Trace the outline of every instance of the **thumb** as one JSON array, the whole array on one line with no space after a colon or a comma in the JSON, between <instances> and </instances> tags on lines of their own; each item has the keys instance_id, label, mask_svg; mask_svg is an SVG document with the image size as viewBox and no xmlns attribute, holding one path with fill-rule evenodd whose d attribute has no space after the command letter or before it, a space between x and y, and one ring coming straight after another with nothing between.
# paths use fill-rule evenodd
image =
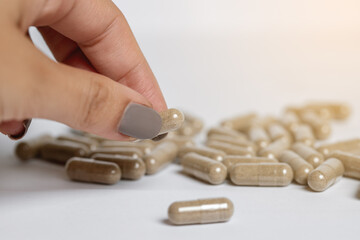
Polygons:
<instances>
[{"instance_id":1,"label":"thumb","mask_svg":"<svg viewBox=\"0 0 360 240\"><path fill-rule=\"evenodd\" d=\"M53 63L56 65L48 78L42 80L42 84L37 87L36 93L39 95L33 98L37 101L33 101L31 108L33 113L31 117L43 118L58 121L66 124L73 128L89 132L107 138L117 140L130 140L129 137L141 139L146 139L155 137L159 133L162 122L159 114L151 108L151 104L139 93L104 76L96 73L78 69L61 64Z\"/></svg>"}]
</instances>

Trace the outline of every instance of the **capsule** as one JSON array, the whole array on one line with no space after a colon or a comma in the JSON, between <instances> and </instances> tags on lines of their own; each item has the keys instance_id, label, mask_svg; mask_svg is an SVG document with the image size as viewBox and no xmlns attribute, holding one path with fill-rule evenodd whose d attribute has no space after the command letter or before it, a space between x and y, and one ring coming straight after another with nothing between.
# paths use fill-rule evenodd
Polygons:
<instances>
[{"instance_id":1,"label":"capsule","mask_svg":"<svg viewBox=\"0 0 360 240\"><path fill-rule=\"evenodd\" d=\"M310 173L308 177L308 184L311 189L315 191L323 191L325 190L332 185L341 178L344 173L344 167L341 161L335 158L329 158L323 163Z\"/></svg>"},{"instance_id":2,"label":"capsule","mask_svg":"<svg viewBox=\"0 0 360 240\"><path fill-rule=\"evenodd\" d=\"M248 148L236 146L236 145L226 143L217 141L210 141L206 143L207 146L211 148L220 150L224 152L229 155L235 155L248 156L250 157L255 155L254 151L248 149Z\"/></svg>"},{"instance_id":3,"label":"capsule","mask_svg":"<svg viewBox=\"0 0 360 240\"><path fill-rule=\"evenodd\" d=\"M152 149L153 149L155 145L154 145L153 141L146 141L142 140L144 141L133 142L121 141L104 141L101 143L101 147L104 148L124 147L128 148L129 147L133 148L134 147L140 149L144 155L145 154L150 153Z\"/></svg>"},{"instance_id":4,"label":"capsule","mask_svg":"<svg viewBox=\"0 0 360 240\"><path fill-rule=\"evenodd\" d=\"M286 186L290 184L293 179L293 172L291 168L288 164L284 163L245 163L243 164L237 164L231 167L230 172L230 178L232 182L236 185L259 186Z\"/></svg>"},{"instance_id":5,"label":"capsule","mask_svg":"<svg viewBox=\"0 0 360 240\"><path fill-rule=\"evenodd\" d=\"M194 125L189 122L185 121L180 128L176 130L176 134L181 136L185 136L192 137L198 134L201 130L201 129L196 128Z\"/></svg>"},{"instance_id":6,"label":"capsule","mask_svg":"<svg viewBox=\"0 0 360 240\"><path fill-rule=\"evenodd\" d=\"M225 136L230 137L237 140L247 140L247 136L245 134L230 128L222 127L213 127L208 130L207 136L209 139L213 137L214 136Z\"/></svg>"},{"instance_id":7,"label":"capsule","mask_svg":"<svg viewBox=\"0 0 360 240\"><path fill-rule=\"evenodd\" d=\"M331 158L335 158L340 160L342 163L344 167L344 175L345 177L349 177L357 179L360 179L360 156L355 155L353 154L340 151L334 151L330 156Z\"/></svg>"},{"instance_id":8,"label":"capsule","mask_svg":"<svg viewBox=\"0 0 360 240\"><path fill-rule=\"evenodd\" d=\"M98 142L95 140L91 138L86 137L77 135L61 135L56 138L59 140L74 142L79 143L86 145L90 150L94 150L98 145Z\"/></svg>"},{"instance_id":9,"label":"capsule","mask_svg":"<svg viewBox=\"0 0 360 240\"><path fill-rule=\"evenodd\" d=\"M156 146L151 153L147 154L144 156L144 160L146 167L146 174L150 175L158 172L164 168L169 164L176 158L178 151L178 146L173 142L169 141L165 141Z\"/></svg>"},{"instance_id":10,"label":"capsule","mask_svg":"<svg viewBox=\"0 0 360 240\"><path fill-rule=\"evenodd\" d=\"M166 133L170 131L174 131L181 127L182 123L183 124L185 117L183 113L177 109L172 108L167 110L166 110L159 113L160 116L162 120L162 126L160 130L159 135Z\"/></svg>"},{"instance_id":11,"label":"capsule","mask_svg":"<svg viewBox=\"0 0 360 240\"><path fill-rule=\"evenodd\" d=\"M287 130L292 132L296 131L296 130L299 126L300 125L300 121L296 113L295 113L291 111L288 111L284 113L280 119L280 121Z\"/></svg>"},{"instance_id":12,"label":"capsule","mask_svg":"<svg viewBox=\"0 0 360 240\"><path fill-rule=\"evenodd\" d=\"M281 138L288 138L289 141L291 141L291 136L290 134L281 124L277 123L273 123L269 124L267 129L270 137L272 141L275 141Z\"/></svg>"},{"instance_id":13,"label":"capsule","mask_svg":"<svg viewBox=\"0 0 360 240\"><path fill-rule=\"evenodd\" d=\"M319 117L316 113L309 111L301 114L301 120L305 123L312 127L314 134L317 139L322 140L326 139L330 136L331 132L331 127L330 123L326 120Z\"/></svg>"},{"instance_id":14,"label":"capsule","mask_svg":"<svg viewBox=\"0 0 360 240\"><path fill-rule=\"evenodd\" d=\"M270 139L265 130L265 129L259 126L253 126L249 129L248 133L250 140L254 142L260 148L265 148L270 143Z\"/></svg>"},{"instance_id":15,"label":"capsule","mask_svg":"<svg viewBox=\"0 0 360 240\"><path fill-rule=\"evenodd\" d=\"M310 147L305 144L299 142L292 145L292 150L294 151L300 156L313 166L315 168L321 164L322 162L323 164L324 158L322 154L321 154L311 147Z\"/></svg>"},{"instance_id":16,"label":"capsule","mask_svg":"<svg viewBox=\"0 0 360 240\"><path fill-rule=\"evenodd\" d=\"M185 115L185 121L191 125L195 132L199 132L203 129L204 123L202 119L187 112L183 115Z\"/></svg>"},{"instance_id":17,"label":"capsule","mask_svg":"<svg viewBox=\"0 0 360 240\"><path fill-rule=\"evenodd\" d=\"M139 149L135 147L99 147L92 151L91 152L91 156L101 153L102 154L108 154L119 155L130 156L136 158L142 158L143 156L143 152Z\"/></svg>"},{"instance_id":18,"label":"capsule","mask_svg":"<svg viewBox=\"0 0 360 240\"><path fill-rule=\"evenodd\" d=\"M346 140L328 144L324 144L317 148L317 150L325 156L327 156L331 154L334 151L338 150L347 152L351 152L354 150L360 149L360 139L358 138L354 139Z\"/></svg>"},{"instance_id":19,"label":"capsule","mask_svg":"<svg viewBox=\"0 0 360 240\"><path fill-rule=\"evenodd\" d=\"M65 164L68 160L69 159L73 157L85 157L89 154L89 150L86 145L78 143L67 141L63 141L55 140L48 143L47 143L42 147L40 152L41 158L47 160L61 164Z\"/></svg>"},{"instance_id":20,"label":"capsule","mask_svg":"<svg viewBox=\"0 0 360 240\"><path fill-rule=\"evenodd\" d=\"M191 153L192 152L218 161L222 161L226 155L226 153L220 150L215 149L203 146L184 146L179 149L178 156L180 158L184 157L187 153Z\"/></svg>"},{"instance_id":21,"label":"capsule","mask_svg":"<svg viewBox=\"0 0 360 240\"><path fill-rule=\"evenodd\" d=\"M327 112L328 115L330 113L331 118L339 120L343 120L348 118L350 116L351 110L349 106L347 104L343 103L328 103L314 102L306 105L306 108L311 109L311 110L321 114L322 112L323 114L322 115Z\"/></svg>"},{"instance_id":22,"label":"capsule","mask_svg":"<svg viewBox=\"0 0 360 240\"><path fill-rule=\"evenodd\" d=\"M221 163L210 158L194 153L187 153L181 160L181 164L183 168L183 172L188 174L194 177L207 182L211 184L215 185L223 183L226 178L227 174L227 170L225 166Z\"/></svg>"},{"instance_id":23,"label":"capsule","mask_svg":"<svg viewBox=\"0 0 360 240\"><path fill-rule=\"evenodd\" d=\"M305 144L306 145L310 146L310 147L314 145L315 141L315 136L314 136L312 128L310 126L303 124L302 124L298 126L298 127L293 133L295 143L296 142L300 142Z\"/></svg>"},{"instance_id":24,"label":"capsule","mask_svg":"<svg viewBox=\"0 0 360 240\"><path fill-rule=\"evenodd\" d=\"M32 139L26 141L22 141L17 144L15 149L15 153L20 160L24 161L28 160L32 158L40 157L40 151L42 147L53 139L51 136L46 134L33 139Z\"/></svg>"},{"instance_id":25,"label":"capsule","mask_svg":"<svg viewBox=\"0 0 360 240\"><path fill-rule=\"evenodd\" d=\"M224 120L221 124L221 126L233 129L239 131L247 131L248 129L251 125L253 121L257 116L255 113L248 113L250 114L241 115L231 118Z\"/></svg>"},{"instance_id":26,"label":"capsule","mask_svg":"<svg viewBox=\"0 0 360 240\"><path fill-rule=\"evenodd\" d=\"M294 175L294 180L298 183L304 185L307 183L307 178L309 173L313 170L313 166L297 154L294 152L289 150L285 150L287 151L282 152L281 157L280 155L279 161L282 162L289 164L293 171Z\"/></svg>"},{"instance_id":27,"label":"capsule","mask_svg":"<svg viewBox=\"0 0 360 240\"><path fill-rule=\"evenodd\" d=\"M68 176L71 180L78 181L95 183L108 184L115 184L120 180L121 176L121 171L117 164L111 162L107 162L90 159L74 157L69 160L66 165L66 171Z\"/></svg>"},{"instance_id":28,"label":"capsule","mask_svg":"<svg viewBox=\"0 0 360 240\"><path fill-rule=\"evenodd\" d=\"M266 147L260 150L258 154L259 156L264 157L276 159L280 156L282 152L290 147L290 143L288 139L286 138L281 138L271 143Z\"/></svg>"},{"instance_id":29,"label":"capsule","mask_svg":"<svg viewBox=\"0 0 360 240\"><path fill-rule=\"evenodd\" d=\"M191 137L185 136L174 135L170 136L163 140L169 140L175 143L179 148L183 146L195 146L195 142L194 141Z\"/></svg>"},{"instance_id":30,"label":"capsule","mask_svg":"<svg viewBox=\"0 0 360 240\"><path fill-rule=\"evenodd\" d=\"M235 139L232 137L230 137L225 135L221 135L213 134L215 135L211 135L207 140L207 142L215 141L220 142L226 143L238 146L244 148L248 149L250 151L256 152L257 150L257 146L251 142L245 139L239 140L241 139Z\"/></svg>"},{"instance_id":31,"label":"capsule","mask_svg":"<svg viewBox=\"0 0 360 240\"><path fill-rule=\"evenodd\" d=\"M188 201L175 202L170 205L168 209L168 217L170 222L176 225L196 224L213 223L224 222L228 221L232 217L234 210L233 203L229 199L225 198L215 198L211 199L203 199Z\"/></svg>"},{"instance_id":32,"label":"capsule","mask_svg":"<svg viewBox=\"0 0 360 240\"><path fill-rule=\"evenodd\" d=\"M279 162L275 159L263 157L251 157L237 156L231 155L229 156L225 156L225 157L222 163L227 167L228 171L230 170L232 166L237 164L240 163L274 163Z\"/></svg>"},{"instance_id":33,"label":"capsule","mask_svg":"<svg viewBox=\"0 0 360 240\"><path fill-rule=\"evenodd\" d=\"M92 156L93 159L108 162L112 162L118 165L121 170L122 175L121 178L124 179L137 180L146 174L145 173L146 169L145 164L142 159L119 155L101 154L96 154Z\"/></svg>"}]
</instances>

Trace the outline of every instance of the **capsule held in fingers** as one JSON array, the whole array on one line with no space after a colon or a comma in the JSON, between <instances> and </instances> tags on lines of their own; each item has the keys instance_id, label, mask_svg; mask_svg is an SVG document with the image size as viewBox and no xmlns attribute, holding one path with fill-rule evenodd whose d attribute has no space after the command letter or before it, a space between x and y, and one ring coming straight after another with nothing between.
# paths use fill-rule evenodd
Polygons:
<instances>
[{"instance_id":1,"label":"capsule held in fingers","mask_svg":"<svg viewBox=\"0 0 360 240\"><path fill-rule=\"evenodd\" d=\"M210 158L194 153L187 153L181 160L181 164L183 168L183 172L188 174L194 177L215 185L223 183L226 178L227 174L227 170L225 166L221 163Z\"/></svg>"},{"instance_id":2,"label":"capsule held in fingers","mask_svg":"<svg viewBox=\"0 0 360 240\"><path fill-rule=\"evenodd\" d=\"M69 160L66 165L66 171L69 178L75 181L89 182L93 183L110 184L115 184L120 180L121 176L121 171L119 167L115 163L109 162L99 161L91 159L74 157Z\"/></svg>"},{"instance_id":3,"label":"capsule held in fingers","mask_svg":"<svg viewBox=\"0 0 360 240\"><path fill-rule=\"evenodd\" d=\"M308 179L308 184L311 189L315 191L323 191L330 187L332 185L341 178L344 173L344 167L341 161L335 158L329 158L309 174Z\"/></svg>"},{"instance_id":4,"label":"capsule held in fingers","mask_svg":"<svg viewBox=\"0 0 360 240\"><path fill-rule=\"evenodd\" d=\"M168 217L171 223L177 225L194 224L215 223L228 221L232 217L234 210L233 203L229 199L225 198L214 198L212 199L203 199L188 201L175 202L170 205L168 209Z\"/></svg>"}]
</instances>

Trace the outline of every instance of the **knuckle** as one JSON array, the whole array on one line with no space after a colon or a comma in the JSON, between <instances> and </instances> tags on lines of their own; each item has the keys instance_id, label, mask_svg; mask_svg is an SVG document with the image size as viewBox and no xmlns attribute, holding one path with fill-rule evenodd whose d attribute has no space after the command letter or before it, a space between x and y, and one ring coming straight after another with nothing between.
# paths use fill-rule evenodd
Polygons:
<instances>
[{"instance_id":1,"label":"knuckle","mask_svg":"<svg viewBox=\"0 0 360 240\"><path fill-rule=\"evenodd\" d=\"M82 128L90 128L95 125L99 124L101 120L101 116L103 116L106 111L106 106L108 105L110 97L110 89L105 82L100 81L96 80L91 80L88 92L85 94L83 104L79 107L81 107L81 111L79 111L81 114L79 123Z\"/></svg>"}]
</instances>

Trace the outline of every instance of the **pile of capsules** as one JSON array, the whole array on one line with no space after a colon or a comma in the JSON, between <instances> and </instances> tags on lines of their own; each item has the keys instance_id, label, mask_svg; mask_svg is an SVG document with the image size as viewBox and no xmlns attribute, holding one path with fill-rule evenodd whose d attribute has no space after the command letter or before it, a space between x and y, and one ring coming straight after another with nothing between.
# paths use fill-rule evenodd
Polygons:
<instances>
[{"instance_id":1,"label":"pile of capsules","mask_svg":"<svg viewBox=\"0 0 360 240\"><path fill-rule=\"evenodd\" d=\"M122 179L136 180L145 175L156 174L178 158L185 174L208 184L221 184L228 178L234 185L245 186L287 186L294 180L297 184L308 185L313 191L325 191L343 176L360 179L360 139L353 139L327 144L319 144L318 140L326 140L331 134L331 121L348 119L351 109L344 103L329 103L313 102L299 107L287 107L280 117L267 116L262 117L252 113L226 119L217 126L209 128L204 146L196 145L193 139L203 128L202 120L189 114L184 115L176 109L170 109L160 114L163 121L162 134L169 132L167 136L158 141L144 140L136 142L124 142L107 140L90 134L77 132L77 135L66 135L57 137L43 136L33 140L18 143L15 154L21 159L40 158L59 163L66 164L66 172L71 180L107 184L113 184ZM216 198L172 203L168 210L169 221L178 225L199 223L222 222L229 220L233 213L234 207L231 201L225 198Z\"/></svg>"}]
</instances>

